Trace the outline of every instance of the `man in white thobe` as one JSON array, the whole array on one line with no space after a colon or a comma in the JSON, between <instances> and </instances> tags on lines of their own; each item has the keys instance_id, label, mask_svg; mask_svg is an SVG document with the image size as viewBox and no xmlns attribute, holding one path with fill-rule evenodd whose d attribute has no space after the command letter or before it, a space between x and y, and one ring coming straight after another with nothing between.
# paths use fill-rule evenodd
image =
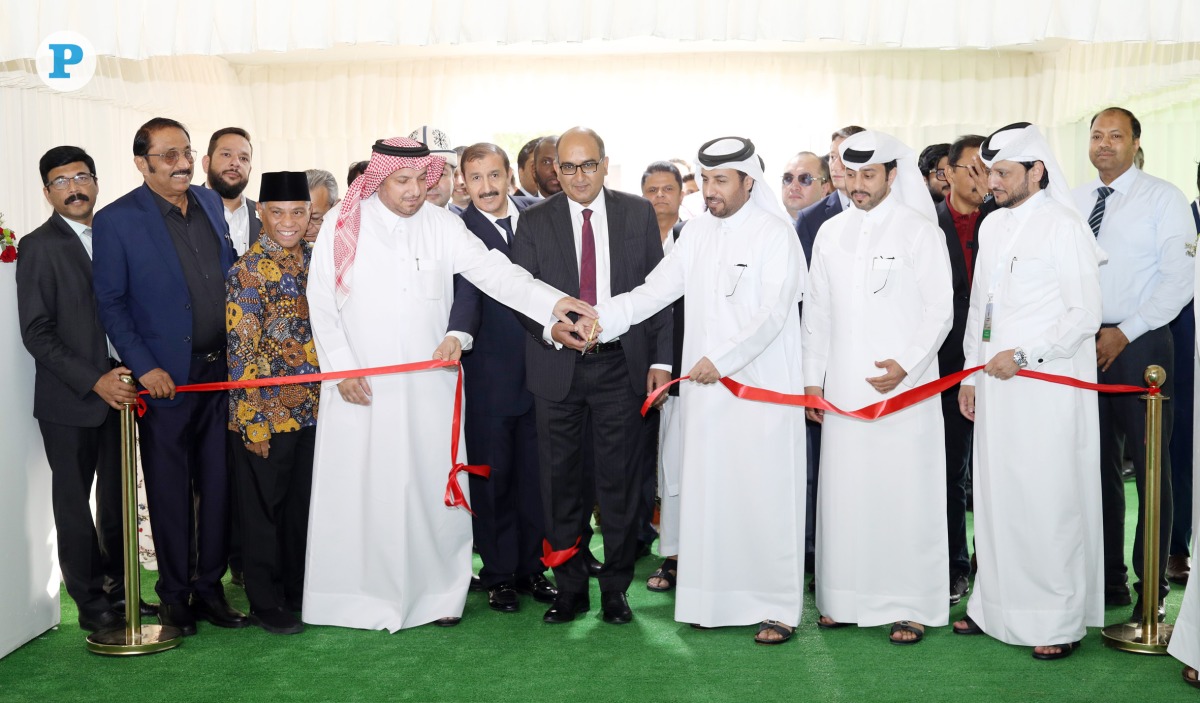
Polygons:
<instances>
[{"instance_id":1,"label":"man in white thobe","mask_svg":"<svg viewBox=\"0 0 1200 703\"><path fill-rule=\"evenodd\" d=\"M317 431L303 611L307 623L394 631L427 623L452 626L460 620L472 572L470 514L445 504L456 378L453 370L437 369L422 372L324 382L321 393L322 416ZM343 371L416 361L427 358L456 360L471 340L445 332L453 297L453 274L461 273L482 291L536 319L566 318L566 310L595 315L595 310L534 279L467 231L460 218L439 207L424 207L427 186L440 178L443 161L415 140L399 138L375 143L367 170L351 187L336 219L328 218L315 247L307 292L322 371ZM466 480L450 475L467 494ZM459 459L466 457L460 434Z\"/></svg>"},{"instance_id":2,"label":"man in white thobe","mask_svg":"<svg viewBox=\"0 0 1200 703\"><path fill-rule=\"evenodd\" d=\"M956 634L987 634L1009 644L1031 646L1036 659L1058 659L1071 655L1089 626L1104 625L1100 478L1096 470L1100 444L1096 392L1014 376L1022 368L1094 382L1097 374L1095 336L1101 321L1099 266L1105 256L1074 205L1065 177L1037 127L1019 122L993 133L981 147L980 155L991 170L988 183L999 207L980 227L980 246L964 340L965 367L985 365L984 372L963 380L959 395L960 411L974 422L974 527L979 569L965 619L954 624Z\"/></svg>"},{"instance_id":3,"label":"man in white thobe","mask_svg":"<svg viewBox=\"0 0 1200 703\"><path fill-rule=\"evenodd\" d=\"M1173 630L1168 649L1169 654L1186 665L1181 673L1185 682L1196 688L1200 688L1200 612L1200 588L1194 587L1185 590L1179 614ZM1200 534L1200 510L1194 510L1192 535ZM1193 450L1193 467L1200 466L1200 443L1195 443ZM1200 487L1200 481L1193 481L1193 506L1200 506L1200 496L1195 494ZM1196 266L1200 269L1200 257L1195 257ZM1200 391L1194 396L1200 400ZM1196 349L1200 354L1200 343ZM1200 275L1195 280L1200 281Z\"/></svg>"},{"instance_id":4,"label":"man in white thobe","mask_svg":"<svg viewBox=\"0 0 1200 703\"><path fill-rule=\"evenodd\" d=\"M800 408L738 399L715 381L726 376L743 384L796 395L802 391L800 328L796 305L801 300L805 270L802 250L789 220L763 178L760 161L748 139L724 138L703 145L698 157L707 212L687 222L672 250L637 289L598 305L603 343L685 295L687 300L681 369L691 369L679 397L681 475L676 620L705 627L759 625L754 641L773 645L789 640L800 618L802 605L805 481L806 473L804 417Z\"/></svg>"},{"instance_id":5,"label":"man in white thobe","mask_svg":"<svg viewBox=\"0 0 1200 703\"><path fill-rule=\"evenodd\" d=\"M816 237L804 310L804 375L808 394L823 396L845 411L867 406L938 378L937 352L952 323L952 282L946 244L912 150L887 134L864 130L839 144L849 195L855 206L826 221ZM922 639L925 625L944 625L948 622L945 461L941 405L936 396L873 422L810 409L809 418L823 423L817 504L816 601L822 628L854 623L863 628L894 622L889 639L893 644L915 644Z\"/></svg>"}]
</instances>

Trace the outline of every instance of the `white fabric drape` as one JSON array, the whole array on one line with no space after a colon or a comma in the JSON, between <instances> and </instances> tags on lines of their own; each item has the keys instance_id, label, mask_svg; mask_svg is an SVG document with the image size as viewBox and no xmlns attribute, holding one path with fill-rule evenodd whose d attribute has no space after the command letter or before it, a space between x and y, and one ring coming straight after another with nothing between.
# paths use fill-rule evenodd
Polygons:
<instances>
[{"instance_id":1,"label":"white fabric drape","mask_svg":"<svg viewBox=\"0 0 1200 703\"><path fill-rule=\"evenodd\" d=\"M940 0L698 0L440 0L344 0L334 3L323 0L124 0L106 3L87 0L5 2L0 7L0 61L33 57L40 40L54 30L69 29L86 35L100 54L135 60L156 56L245 54L331 48L338 45L439 46L640 40L743 42L785 42L819 49L825 44L916 49L1007 47L1044 44L1062 40L1089 42L1200 42L1200 5L1189 0L1143 0L1135 5L1125 0L966 0L955 2Z\"/></svg>"},{"instance_id":2,"label":"white fabric drape","mask_svg":"<svg viewBox=\"0 0 1200 703\"><path fill-rule=\"evenodd\" d=\"M1141 118L1148 170L1192 193L1200 147L1200 45L1105 44L1039 54L1005 51L878 51L815 53L670 53L600 56L557 46L548 56L452 56L317 63L239 63L219 57L176 57L145 60L101 59L95 80L78 93L55 93L41 86L30 61L0 62L0 209L17 233L28 232L50 214L37 180L36 161L51 145L78 144L96 156L103 205L141 182L131 162L131 140L138 125L157 114L178 118L190 128L195 148L203 150L212 131L232 124L248 128L254 140L254 172L247 195L256 196L259 172L324 167L342 181L349 162L365 158L373 140L408 133L424 123L443 128L457 145L488 139L514 151L528 138L582 124L595 128L606 139L612 186L636 191L644 165L669 156L690 159L701 142L728 134L748 135L757 145L772 183L791 154L804 149L825 153L831 131L852 122L894 134L915 149L969 132L986 134L1005 124L1025 119L1041 126L1073 185L1094 176L1086 154L1088 119L1098 109L1115 103L1131 108ZM198 161L196 182L204 180Z\"/></svg>"}]
</instances>

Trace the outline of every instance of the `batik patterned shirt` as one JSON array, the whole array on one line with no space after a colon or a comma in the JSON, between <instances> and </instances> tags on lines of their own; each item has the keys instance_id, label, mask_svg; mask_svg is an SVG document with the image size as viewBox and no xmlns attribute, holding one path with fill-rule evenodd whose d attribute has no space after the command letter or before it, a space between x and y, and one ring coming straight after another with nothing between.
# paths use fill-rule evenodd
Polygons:
<instances>
[{"instance_id":1,"label":"batik patterned shirt","mask_svg":"<svg viewBox=\"0 0 1200 703\"><path fill-rule=\"evenodd\" d=\"M269 377L283 377L314 373L319 371L306 294L311 248L305 242L300 257L288 252L263 233L226 275L226 321L229 380L245 380ZM229 430L240 432L246 444L268 440L272 434L299 430L316 424L320 383L306 383L230 390Z\"/></svg>"}]
</instances>

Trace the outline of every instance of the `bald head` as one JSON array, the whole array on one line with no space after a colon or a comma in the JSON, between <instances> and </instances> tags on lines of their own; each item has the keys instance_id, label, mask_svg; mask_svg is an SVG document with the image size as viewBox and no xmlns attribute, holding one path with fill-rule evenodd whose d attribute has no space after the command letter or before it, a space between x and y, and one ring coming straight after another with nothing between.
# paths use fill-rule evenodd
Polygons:
<instances>
[{"instance_id":1,"label":"bald head","mask_svg":"<svg viewBox=\"0 0 1200 703\"><path fill-rule=\"evenodd\" d=\"M607 171L608 160L605 154L603 140L592 130L581 127L575 127L563 133L558 139L556 168L561 186L569 198L583 205L588 205L596 198L603 187Z\"/></svg>"}]
</instances>

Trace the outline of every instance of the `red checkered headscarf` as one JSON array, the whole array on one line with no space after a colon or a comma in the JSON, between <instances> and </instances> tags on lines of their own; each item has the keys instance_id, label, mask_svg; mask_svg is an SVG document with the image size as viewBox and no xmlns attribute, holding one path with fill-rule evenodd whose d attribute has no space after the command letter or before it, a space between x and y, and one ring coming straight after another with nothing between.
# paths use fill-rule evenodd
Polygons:
<instances>
[{"instance_id":1,"label":"red checkered headscarf","mask_svg":"<svg viewBox=\"0 0 1200 703\"><path fill-rule=\"evenodd\" d=\"M351 184L339 210L334 235L335 292L338 307L344 304L350 293L352 278L350 274L355 258L360 227L360 203L375 193L384 179L401 168L426 169L426 187L433 187L441 178L445 162L444 158L431 155L426 145L409 138L394 138L377 141L373 147L370 160L364 173Z\"/></svg>"}]
</instances>

